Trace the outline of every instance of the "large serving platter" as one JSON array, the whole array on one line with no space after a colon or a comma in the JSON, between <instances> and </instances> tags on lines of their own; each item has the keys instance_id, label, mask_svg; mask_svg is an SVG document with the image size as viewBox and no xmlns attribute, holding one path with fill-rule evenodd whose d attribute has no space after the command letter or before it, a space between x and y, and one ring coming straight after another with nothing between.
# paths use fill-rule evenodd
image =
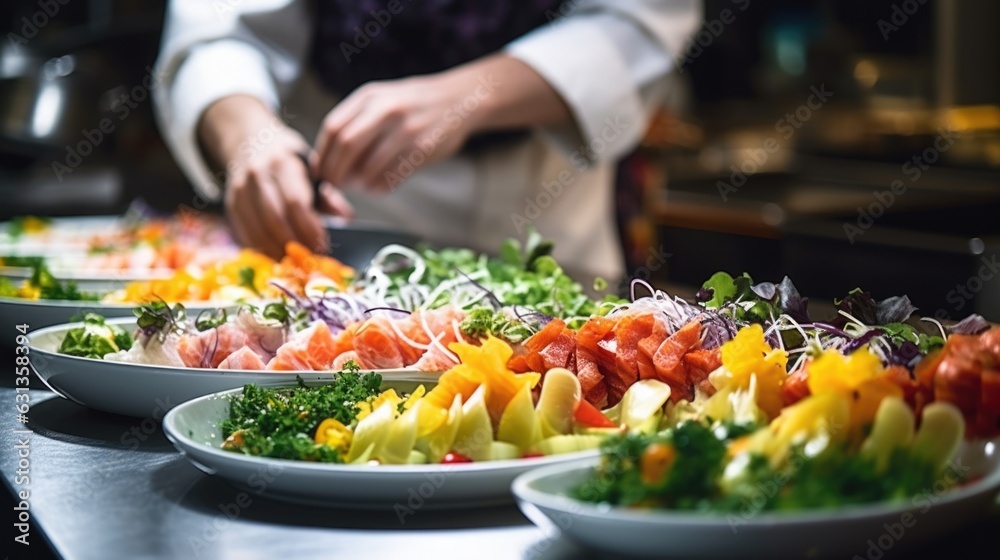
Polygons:
<instances>
[{"instance_id":1,"label":"large serving platter","mask_svg":"<svg viewBox=\"0 0 1000 560\"><path fill-rule=\"evenodd\" d=\"M966 442L953 463L955 471L964 471L970 483L946 491L944 485L932 487L912 498L895 502L821 510L772 513L747 511L733 514L714 514L629 508L584 502L572 497L572 490L593 476L597 462L595 458L541 468L520 476L514 481L512 489L523 512L534 522L556 536L561 534L585 546L620 556L695 558L723 558L732 556L764 558L882 558L890 549L896 558L900 549L913 549L926 539L945 534L979 518L996 505L1000 484L1000 440Z\"/></svg>"},{"instance_id":2,"label":"large serving platter","mask_svg":"<svg viewBox=\"0 0 1000 560\"><path fill-rule=\"evenodd\" d=\"M308 381L329 381L338 373L333 371L278 372L176 367L127 363L64 355L56 351L69 329L80 327L83 323L70 323L34 330L28 334L31 365L40 378L55 392L68 399L89 408L128 416L147 417L163 414L166 410L187 400L217 392L241 387L250 383L265 385L293 382L297 375ZM381 370L382 377L434 381L439 374L405 370ZM107 320L108 324L121 326L127 330L135 329L135 317Z\"/></svg>"},{"instance_id":3,"label":"large serving platter","mask_svg":"<svg viewBox=\"0 0 1000 560\"><path fill-rule=\"evenodd\" d=\"M87 313L96 313L109 319L132 317L136 304L128 303L109 303L90 301L32 300L0 296L0 322L7 324L26 324L32 329L37 329L70 323L79 320ZM191 302L183 304L188 313L195 316L202 311L223 308L234 311L239 305L232 302Z\"/></svg>"},{"instance_id":4,"label":"large serving platter","mask_svg":"<svg viewBox=\"0 0 1000 560\"><path fill-rule=\"evenodd\" d=\"M597 455L595 450L543 457L455 464L413 465L349 465L286 460L251 456L220 449L223 439L219 426L228 414L231 399L240 397L241 388L198 398L175 407L163 418L164 433L186 457L205 472L224 478L239 487L257 492L264 486L263 494L278 500L313 505L359 509L384 509L397 512L404 524L407 516L425 508L474 507L512 502L510 487L514 478L536 467L563 463ZM383 385L402 391L411 391L421 381L387 377ZM267 484L258 484L266 474Z\"/></svg>"}]
</instances>

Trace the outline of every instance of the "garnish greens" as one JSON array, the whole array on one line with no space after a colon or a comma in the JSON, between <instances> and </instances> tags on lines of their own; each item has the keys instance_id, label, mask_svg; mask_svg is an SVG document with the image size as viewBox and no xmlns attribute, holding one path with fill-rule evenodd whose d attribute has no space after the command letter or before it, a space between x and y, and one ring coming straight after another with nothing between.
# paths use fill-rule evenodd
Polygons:
<instances>
[{"instance_id":1,"label":"garnish greens","mask_svg":"<svg viewBox=\"0 0 1000 560\"><path fill-rule=\"evenodd\" d=\"M153 301L147 304L134 308L133 312L137 319L137 326L148 336L158 335L164 336L172 330L182 333L186 331L183 325L186 318L186 310L182 304L177 303L172 307L161 299Z\"/></svg>"},{"instance_id":2,"label":"garnish greens","mask_svg":"<svg viewBox=\"0 0 1000 560\"><path fill-rule=\"evenodd\" d=\"M219 327L227 322L228 316L224 308L216 309L205 309L200 312L195 319L195 327L200 332Z\"/></svg>"},{"instance_id":3,"label":"garnish greens","mask_svg":"<svg viewBox=\"0 0 1000 560\"><path fill-rule=\"evenodd\" d=\"M532 230L527 236L524 246L514 239L508 239L502 244L499 258L481 255L469 249L451 248L436 250L425 247L418 248L417 252L426 268L421 278L417 280L420 284L434 288L447 281L464 278L489 293L487 300L495 307L507 306L530 310L547 316L565 319L571 328L579 327L591 316L606 313L613 305L603 305L606 301L615 304L625 301L609 294L599 301L590 299L580 284L567 275L551 255L553 244ZM383 270L393 284L389 295L397 295L418 267L411 258L384 264ZM450 303L450 291L442 290L433 301L423 302L430 309Z\"/></svg>"},{"instance_id":4,"label":"garnish greens","mask_svg":"<svg viewBox=\"0 0 1000 560\"><path fill-rule=\"evenodd\" d=\"M512 343L519 343L530 337L535 331L526 323L515 318L510 318L504 311L498 311L488 307L477 307L468 312L465 319L460 323L459 328L465 335L474 338L479 338L491 335L498 336Z\"/></svg>"},{"instance_id":5,"label":"garnish greens","mask_svg":"<svg viewBox=\"0 0 1000 560\"><path fill-rule=\"evenodd\" d=\"M744 429L711 429L695 421L686 421L675 429L655 434L631 433L609 439L602 446L602 458L595 475L574 489L574 496L584 501L641 507L723 512L815 509L907 498L934 486L939 477L930 463L905 448L894 449L885 468L877 469L876 458L849 450L845 444L832 446L813 456L804 455L801 446L792 448L790 457L784 465L775 470L763 455L751 454L745 467L736 477L727 478L728 446Z\"/></svg>"},{"instance_id":6,"label":"garnish greens","mask_svg":"<svg viewBox=\"0 0 1000 560\"><path fill-rule=\"evenodd\" d=\"M100 315L93 313L87 313L84 317L84 326L69 330L58 349L59 353L76 356L101 359L107 354L130 349L133 343L133 338L128 332L118 326L106 324L105 319Z\"/></svg>"},{"instance_id":7,"label":"garnish greens","mask_svg":"<svg viewBox=\"0 0 1000 560\"><path fill-rule=\"evenodd\" d=\"M342 462L340 452L329 446L315 443L314 438L317 427L324 419L333 418L347 426L353 422L358 411L355 405L379 395L382 382L381 376L373 373L360 374L356 365L341 372L332 384L308 388L299 376L296 388L266 389L253 384L245 386L241 397L232 400L229 416L221 425L222 435L227 439L223 448L249 455L288 459L337 463Z\"/></svg>"},{"instance_id":8,"label":"garnish greens","mask_svg":"<svg viewBox=\"0 0 1000 560\"><path fill-rule=\"evenodd\" d=\"M32 262L32 273L29 279L19 288L13 286L8 282L0 287L0 295L33 299L84 301L95 301L99 299L99 295L80 291L74 281L61 282L55 278L41 260L34 261L31 256L23 263ZM10 264L11 260L5 257L4 262Z\"/></svg>"}]
</instances>

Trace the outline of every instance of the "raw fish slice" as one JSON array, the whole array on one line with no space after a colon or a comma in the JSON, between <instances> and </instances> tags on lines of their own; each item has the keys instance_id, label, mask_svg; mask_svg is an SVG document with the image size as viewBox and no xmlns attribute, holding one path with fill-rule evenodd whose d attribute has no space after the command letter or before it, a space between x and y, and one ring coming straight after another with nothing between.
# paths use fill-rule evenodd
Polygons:
<instances>
[{"instance_id":1,"label":"raw fish slice","mask_svg":"<svg viewBox=\"0 0 1000 560\"><path fill-rule=\"evenodd\" d=\"M219 364L219 369L248 370L264 370L265 364L257 353L248 346L244 346L231 354Z\"/></svg>"},{"instance_id":2,"label":"raw fish slice","mask_svg":"<svg viewBox=\"0 0 1000 560\"><path fill-rule=\"evenodd\" d=\"M277 352L277 349L285 343L285 328L281 325L263 324L249 311L241 310L233 324L247 335L247 346L259 355L264 364L271 360Z\"/></svg>"},{"instance_id":3,"label":"raw fish slice","mask_svg":"<svg viewBox=\"0 0 1000 560\"><path fill-rule=\"evenodd\" d=\"M400 368L405 365L400 349L400 345L394 332L386 323L389 319L379 318L371 318L355 333L355 349L361 359L373 369L393 369Z\"/></svg>"},{"instance_id":4,"label":"raw fish slice","mask_svg":"<svg viewBox=\"0 0 1000 560\"><path fill-rule=\"evenodd\" d=\"M177 344L178 352L186 367L203 368L217 368L220 363L233 352L249 344L249 340L246 333L232 324L227 323L215 328L196 334L182 336Z\"/></svg>"}]
</instances>

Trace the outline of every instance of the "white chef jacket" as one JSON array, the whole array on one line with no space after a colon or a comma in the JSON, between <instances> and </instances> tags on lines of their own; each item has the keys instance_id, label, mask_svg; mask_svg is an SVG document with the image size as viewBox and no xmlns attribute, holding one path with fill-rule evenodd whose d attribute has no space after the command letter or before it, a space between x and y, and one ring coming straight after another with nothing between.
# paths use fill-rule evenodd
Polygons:
<instances>
[{"instance_id":1,"label":"white chef jacket","mask_svg":"<svg viewBox=\"0 0 1000 560\"><path fill-rule=\"evenodd\" d=\"M349 189L344 193L354 205L358 217L407 229L440 246L465 246L493 254L506 237L522 237L529 225L556 242L554 257L586 286L596 275L613 282L623 275L623 261L614 218L613 163L638 145L651 115L664 96L668 77L702 14L699 0L570 0L562 5L559 18L507 44L505 52L531 66L562 96L576 121L568 125L537 127L525 140L469 155L465 153L417 171L389 195L374 195ZM171 0L156 70L158 87L153 90L157 118L168 146L199 194L212 201L221 197L220 186L203 159L196 137L196 126L203 111L216 100L236 93L259 97L309 140L337 99L321 91L306 63L313 29L306 0ZM269 133L263 130L258 141L266 141Z\"/></svg>"}]
</instances>

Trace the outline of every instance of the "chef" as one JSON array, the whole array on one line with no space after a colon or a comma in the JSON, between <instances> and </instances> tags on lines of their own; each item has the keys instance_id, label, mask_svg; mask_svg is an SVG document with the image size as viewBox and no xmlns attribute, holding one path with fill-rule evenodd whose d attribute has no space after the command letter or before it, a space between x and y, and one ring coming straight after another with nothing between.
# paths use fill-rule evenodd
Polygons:
<instances>
[{"instance_id":1,"label":"chef","mask_svg":"<svg viewBox=\"0 0 1000 560\"><path fill-rule=\"evenodd\" d=\"M668 77L701 16L697 0L427 0L419 3L409 0L171 0L157 70L162 86L154 90L158 120L171 150L202 198L222 201L237 236L244 243L278 257L286 241L295 239L322 251L327 240L317 211L387 224L411 231L439 246L465 246L494 253L506 237L521 237L532 227L555 242L555 257L582 281L598 276L612 281L623 274L623 260L615 228L612 185L614 161L635 147L668 86Z\"/></svg>"}]
</instances>

